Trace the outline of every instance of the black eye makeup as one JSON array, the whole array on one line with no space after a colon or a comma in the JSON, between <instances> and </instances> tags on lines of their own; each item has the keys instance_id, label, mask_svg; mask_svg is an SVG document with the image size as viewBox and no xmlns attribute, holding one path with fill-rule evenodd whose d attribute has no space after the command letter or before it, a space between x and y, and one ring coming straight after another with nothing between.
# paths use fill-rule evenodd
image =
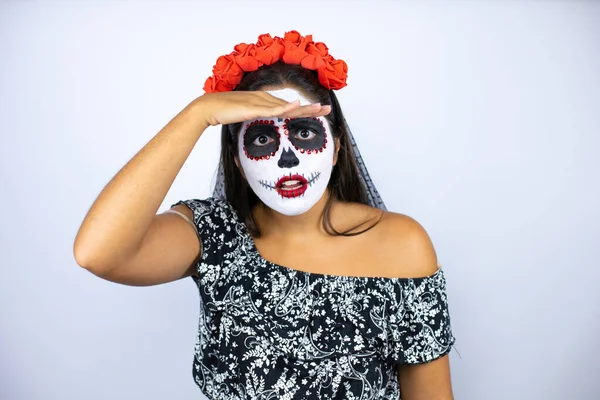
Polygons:
<instances>
[{"instance_id":1,"label":"black eye makeup","mask_svg":"<svg viewBox=\"0 0 600 400\"><path fill-rule=\"evenodd\" d=\"M325 127L322 121L317 118L297 118L295 119L287 119L285 125L285 129L289 139L295 147L298 150L302 153L308 153L308 154L321 152L326 148L327 140L327 136Z\"/></svg>"},{"instance_id":2,"label":"black eye makeup","mask_svg":"<svg viewBox=\"0 0 600 400\"><path fill-rule=\"evenodd\" d=\"M257 120L250 123L245 130L243 138L244 144L244 150L247 157L253 160L259 160L268 159L273 156L275 156L275 154L279 148L280 140L279 128L274 125L274 121L270 120Z\"/></svg>"}]
</instances>

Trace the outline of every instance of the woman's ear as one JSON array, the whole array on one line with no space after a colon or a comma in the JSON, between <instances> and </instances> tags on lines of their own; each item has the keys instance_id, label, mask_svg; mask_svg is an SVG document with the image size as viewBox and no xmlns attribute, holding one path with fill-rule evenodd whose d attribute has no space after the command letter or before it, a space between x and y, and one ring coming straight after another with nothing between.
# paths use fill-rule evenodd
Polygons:
<instances>
[{"instance_id":1,"label":"woman's ear","mask_svg":"<svg viewBox=\"0 0 600 400\"><path fill-rule=\"evenodd\" d=\"M335 166L337 162L338 158L338 154L340 149L340 140L341 139L337 138L334 140L335 144L335 151L334 155L333 164Z\"/></svg>"}]
</instances>

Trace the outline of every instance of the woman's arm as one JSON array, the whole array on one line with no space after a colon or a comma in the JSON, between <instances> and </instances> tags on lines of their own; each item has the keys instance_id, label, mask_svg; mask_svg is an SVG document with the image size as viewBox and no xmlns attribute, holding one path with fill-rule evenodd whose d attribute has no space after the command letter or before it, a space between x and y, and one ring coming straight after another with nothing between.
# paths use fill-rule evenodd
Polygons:
<instances>
[{"instance_id":1,"label":"woman's arm","mask_svg":"<svg viewBox=\"0 0 600 400\"><path fill-rule=\"evenodd\" d=\"M254 118L278 116L298 117L326 115L330 110L329 106L309 105L300 107L297 102L289 103L263 92L228 92L201 96L192 102L173 119L124 166L102 191L88 212L75 239L73 251L77 263L96 275L108 280L131 285L153 285L178 279L193 273L193 264L200 254L200 245L194 229L181 217L171 213L155 215L170 187L200 136L209 125L227 124ZM191 218L191 211L184 206L175 208Z\"/></svg>"},{"instance_id":2,"label":"woman's arm","mask_svg":"<svg viewBox=\"0 0 600 400\"><path fill-rule=\"evenodd\" d=\"M384 240L389 265L394 265L396 269L395 274L399 277L424 277L432 275L440 268L434 247L426 231L418 222L411 218L400 214L387 213L384 219ZM453 400L450 375L449 357L446 355L433 361L421 364L405 365L398 367L398 377L402 400Z\"/></svg>"},{"instance_id":3,"label":"woman's arm","mask_svg":"<svg viewBox=\"0 0 600 400\"><path fill-rule=\"evenodd\" d=\"M454 400L452 392L449 360L449 356L446 355L438 359L425 364L409 365L398 367L398 378L400 386L401 396L403 400Z\"/></svg>"},{"instance_id":4,"label":"woman's arm","mask_svg":"<svg viewBox=\"0 0 600 400\"><path fill-rule=\"evenodd\" d=\"M157 212L175 178L201 135L208 125L202 113L202 102L200 98L193 101L174 118L129 161L104 188L85 217L74 242L74 255L78 264L96 275L109 280L136 285L159 283L177 279L190 274L190 266L199 253L199 245L192 228L170 215L156 216Z\"/></svg>"}]
</instances>

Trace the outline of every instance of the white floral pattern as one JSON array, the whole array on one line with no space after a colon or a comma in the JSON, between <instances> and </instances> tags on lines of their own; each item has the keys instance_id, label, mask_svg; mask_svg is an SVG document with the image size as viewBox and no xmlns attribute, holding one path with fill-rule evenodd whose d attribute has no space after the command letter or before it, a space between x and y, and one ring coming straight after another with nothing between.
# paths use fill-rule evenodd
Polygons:
<instances>
[{"instance_id":1,"label":"white floral pattern","mask_svg":"<svg viewBox=\"0 0 600 400\"><path fill-rule=\"evenodd\" d=\"M211 400L245 400L340 399L351 400L400 399L400 393L396 370L398 365L425 363L449 353L454 340L450 325L444 276L441 269L431 276L422 278L371 278L327 275L298 271L272 263L261 257L245 225L226 201L215 198L179 201L192 209L202 245L202 256L197 265L197 275L194 279L200 291L201 307L199 330L193 367L194 378L204 394Z\"/></svg>"}]
</instances>

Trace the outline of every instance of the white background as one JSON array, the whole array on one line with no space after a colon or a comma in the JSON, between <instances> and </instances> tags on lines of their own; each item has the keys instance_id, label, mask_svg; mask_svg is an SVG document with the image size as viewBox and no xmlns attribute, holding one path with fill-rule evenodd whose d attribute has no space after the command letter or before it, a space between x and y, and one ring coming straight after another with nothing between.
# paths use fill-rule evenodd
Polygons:
<instances>
[{"instance_id":1,"label":"white background","mask_svg":"<svg viewBox=\"0 0 600 400\"><path fill-rule=\"evenodd\" d=\"M81 221L97 194L117 171L186 104L199 95L217 57L230 51L238 42L254 42L260 33L279 35L294 28L328 44L333 55L349 63L349 86L339 92L341 104L371 173L389 209L416 217L429 231L446 272L456 348L450 355L455 398L471 400L538 399L596 399L600 390L599 251L600 49L600 3L591 1L454 1L448 2L340 1L138 2L114 1L0 1L0 180L2 220L0 227L0 399L203 399L192 379L192 358L199 309L197 290L191 279L151 288L134 288L106 282L77 267L72 256L72 242ZM179 199L208 197L218 154L218 131L215 127L203 135L165 200L161 211Z\"/></svg>"}]
</instances>

